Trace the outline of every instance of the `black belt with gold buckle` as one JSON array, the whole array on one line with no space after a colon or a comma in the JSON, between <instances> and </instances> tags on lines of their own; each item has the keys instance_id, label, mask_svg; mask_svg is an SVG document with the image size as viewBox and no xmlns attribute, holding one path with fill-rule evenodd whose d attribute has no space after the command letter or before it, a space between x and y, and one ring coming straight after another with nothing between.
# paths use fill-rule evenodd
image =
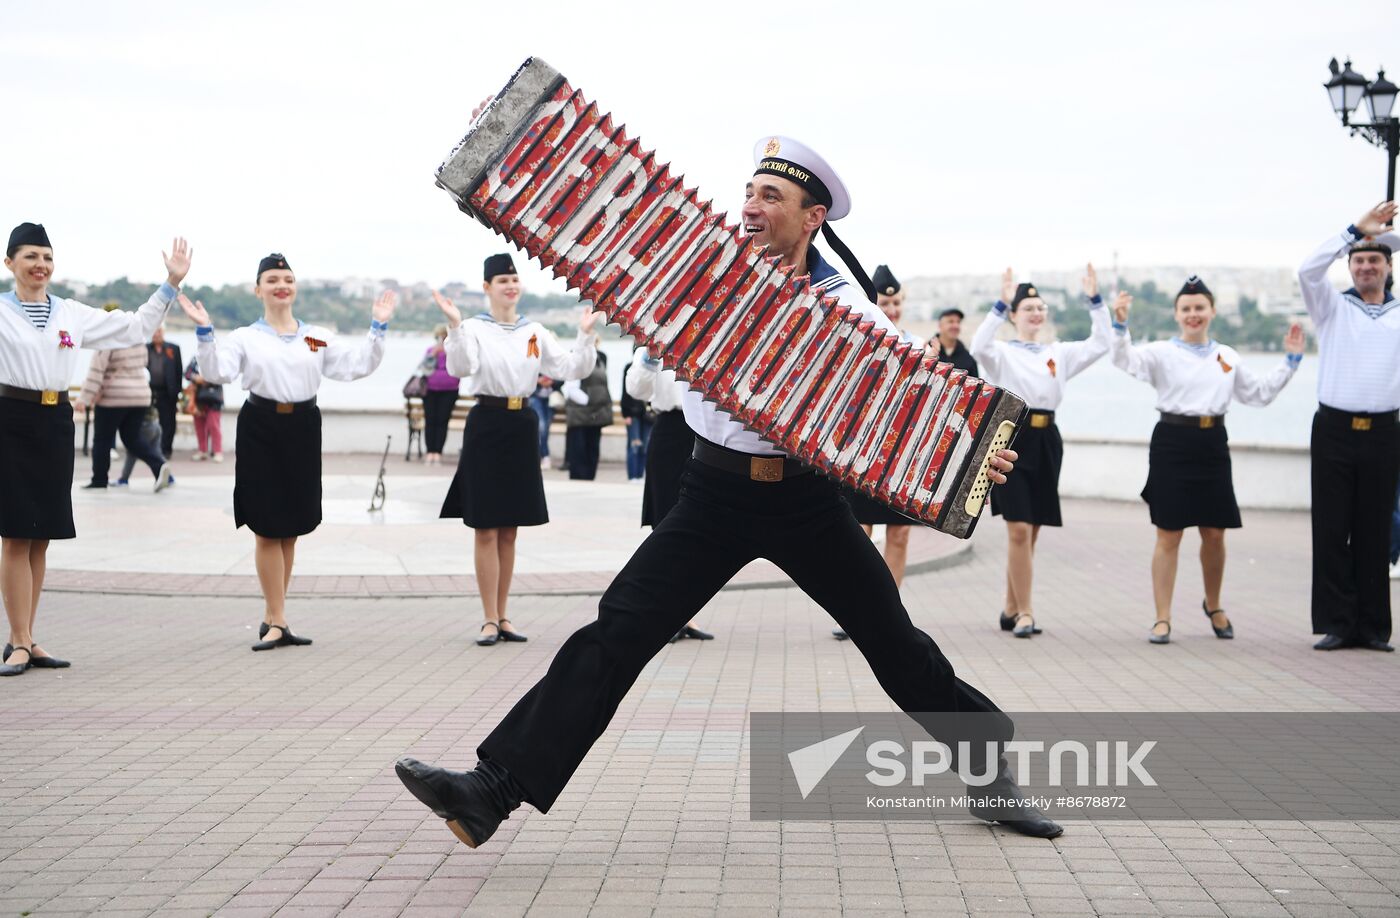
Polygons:
<instances>
[{"instance_id":1,"label":"black belt with gold buckle","mask_svg":"<svg viewBox=\"0 0 1400 918\"><path fill-rule=\"evenodd\" d=\"M1320 416L1334 423L1339 423L1353 431L1369 431L1373 429L1385 429L1397 425L1399 412L1395 411L1376 413L1344 411L1319 403L1318 412Z\"/></svg>"},{"instance_id":2,"label":"black belt with gold buckle","mask_svg":"<svg viewBox=\"0 0 1400 918\"><path fill-rule=\"evenodd\" d=\"M1032 428L1040 429L1049 427L1054 423L1055 411L1044 411L1032 409L1028 413L1028 425Z\"/></svg>"},{"instance_id":3,"label":"black belt with gold buckle","mask_svg":"<svg viewBox=\"0 0 1400 918\"><path fill-rule=\"evenodd\" d=\"M33 390L0 384L0 397L35 403L45 406L50 407L68 403L69 395L67 390Z\"/></svg>"},{"instance_id":4,"label":"black belt with gold buckle","mask_svg":"<svg viewBox=\"0 0 1400 918\"><path fill-rule=\"evenodd\" d=\"M1224 416L1201 416L1174 414L1167 412L1160 412L1160 421L1168 425L1206 429L1211 429L1219 426L1223 426Z\"/></svg>"},{"instance_id":5,"label":"black belt with gold buckle","mask_svg":"<svg viewBox=\"0 0 1400 918\"><path fill-rule=\"evenodd\" d=\"M475 402L488 407L503 408L507 410L520 410L524 408L526 403L526 397L519 396L511 397L503 397L488 395L474 395Z\"/></svg>"},{"instance_id":6,"label":"black belt with gold buckle","mask_svg":"<svg viewBox=\"0 0 1400 918\"><path fill-rule=\"evenodd\" d=\"M798 461L784 456L758 456L724 448L696 436L692 457L707 465L760 482L776 482L811 473L812 469Z\"/></svg>"},{"instance_id":7,"label":"black belt with gold buckle","mask_svg":"<svg viewBox=\"0 0 1400 918\"><path fill-rule=\"evenodd\" d=\"M247 396L247 402L260 407L273 409L280 414L288 414L308 409L316 406L316 397L300 402L282 402L260 396L250 392Z\"/></svg>"}]
</instances>

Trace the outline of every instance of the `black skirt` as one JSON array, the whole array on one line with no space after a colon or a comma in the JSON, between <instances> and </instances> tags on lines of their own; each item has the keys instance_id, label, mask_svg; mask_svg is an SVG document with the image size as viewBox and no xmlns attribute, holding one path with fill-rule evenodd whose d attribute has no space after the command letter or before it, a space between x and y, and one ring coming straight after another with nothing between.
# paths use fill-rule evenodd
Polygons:
<instances>
[{"instance_id":1,"label":"black skirt","mask_svg":"<svg viewBox=\"0 0 1400 918\"><path fill-rule=\"evenodd\" d=\"M641 525L655 527L679 501L680 481L686 463L693 451L695 436L693 430L688 426L680 409L674 409L657 415L648 443L646 461Z\"/></svg>"},{"instance_id":2,"label":"black skirt","mask_svg":"<svg viewBox=\"0 0 1400 918\"><path fill-rule=\"evenodd\" d=\"M992 514L1002 516L1007 522L1022 522L1037 525L1060 527L1062 523L1058 486L1063 456L1063 442L1057 425L1051 423L1048 427L1037 428L1026 425L1021 428L1012 446L1020 454L1013 471L1008 477L1007 484L991 488Z\"/></svg>"},{"instance_id":3,"label":"black skirt","mask_svg":"<svg viewBox=\"0 0 1400 918\"><path fill-rule=\"evenodd\" d=\"M1152 524L1160 529L1176 531L1194 527L1240 528L1242 524L1232 481L1232 467L1226 430L1222 424L1205 429L1159 423L1154 428L1150 446L1148 479L1140 497L1149 504Z\"/></svg>"},{"instance_id":4,"label":"black skirt","mask_svg":"<svg viewBox=\"0 0 1400 918\"><path fill-rule=\"evenodd\" d=\"M237 527L248 526L255 534L268 538L290 538L308 534L317 528L322 518L322 433L320 412L316 406L300 407L289 413L279 413L274 406L257 404L247 401L238 411L235 446L234 518Z\"/></svg>"},{"instance_id":5,"label":"black skirt","mask_svg":"<svg viewBox=\"0 0 1400 918\"><path fill-rule=\"evenodd\" d=\"M457 470L443 504L440 518L461 518L466 526L478 529L543 525L549 521L540 463L538 418L534 411L489 407L478 403L468 412Z\"/></svg>"},{"instance_id":6,"label":"black skirt","mask_svg":"<svg viewBox=\"0 0 1400 918\"><path fill-rule=\"evenodd\" d=\"M67 403L49 406L8 398L0 398L0 482L0 538L58 540L75 538L71 493L74 470L74 425L72 408Z\"/></svg>"}]
</instances>

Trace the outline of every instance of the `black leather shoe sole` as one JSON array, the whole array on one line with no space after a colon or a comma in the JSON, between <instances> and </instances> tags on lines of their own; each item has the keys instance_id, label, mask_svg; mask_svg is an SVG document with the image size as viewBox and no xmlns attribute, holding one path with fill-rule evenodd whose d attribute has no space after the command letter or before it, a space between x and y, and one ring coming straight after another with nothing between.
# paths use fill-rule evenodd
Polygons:
<instances>
[{"instance_id":1,"label":"black leather shoe sole","mask_svg":"<svg viewBox=\"0 0 1400 918\"><path fill-rule=\"evenodd\" d=\"M525 635L511 631L501 631L499 640L506 642L527 642L529 638Z\"/></svg>"},{"instance_id":2,"label":"black leather shoe sole","mask_svg":"<svg viewBox=\"0 0 1400 918\"><path fill-rule=\"evenodd\" d=\"M1349 646L1348 642L1339 636L1327 634L1313 645L1313 649L1321 651L1328 651L1346 648Z\"/></svg>"}]
</instances>

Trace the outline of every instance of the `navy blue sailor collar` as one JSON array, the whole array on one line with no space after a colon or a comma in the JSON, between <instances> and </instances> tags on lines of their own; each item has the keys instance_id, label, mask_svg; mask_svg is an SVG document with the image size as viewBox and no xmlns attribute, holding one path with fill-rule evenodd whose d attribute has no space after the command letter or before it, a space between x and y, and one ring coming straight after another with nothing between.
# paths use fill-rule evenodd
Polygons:
<instances>
[{"instance_id":1,"label":"navy blue sailor collar","mask_svg":"<svg viewBox=\"0 0 1400 918\"><path fill-rule=\"evenodd\" d=\"M1362 300L1358 290L1354 287L1346 290L1342 295L1368 311L1375 309L1381 311L1386 311L1395 304L1396 298L1390 290L1385 291L1382 304L1367 304Z\"/></svg>"},{"instance_id":2,"label":"navy blue sailor collar","mask_svg":"<svg viewBox=\"0 0 1400 918\"><path fill-rule=\"evenodd\" d=\"M813 245L809 244L806 254L806 259L811 289L829 293L849 283L832 265L825 261L818 249Z\"/></svg>"}]
</instances>

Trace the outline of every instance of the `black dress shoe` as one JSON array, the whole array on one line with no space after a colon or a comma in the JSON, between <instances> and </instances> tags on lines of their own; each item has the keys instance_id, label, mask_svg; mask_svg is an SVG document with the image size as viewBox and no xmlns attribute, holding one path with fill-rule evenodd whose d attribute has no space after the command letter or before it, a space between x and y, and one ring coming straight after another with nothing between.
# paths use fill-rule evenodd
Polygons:
<instances>
[{"instance_id":1,"label":"black dress shoe","mask_svg":"<svg viewBox=\"0 0 1400 918\"><path fill-rule=\"evenodd\" d=\"M26 647L11 648L7 643L3 663L0 667L0 677L15 676L22 674L32 667L32 651ZM26 654L26 659L21 663L9 663L10 657L21 651Z\"/></svg>"},{"instance_id":2,"label":"black dress shoe","mask_svg":"<svg viewBox=\"0 0 1400 918\"><path fill-rule=\"evenodd\" d=\"M1334 634L1327 634L1313 645L1314 650L1328 651L1345 648L1351 646L1350 642L1339 636Z\"/></svg>"},{"instance_id":3,"label":"black dress shoe","mask_svg":"<svg viewBox=\"0 0 1400 918\"><path fill-rule=\"evenodd\" d=\"M31 663L32 668L41 668L52 669L67 668L71 666L71 662L50 656L43 657L37 656L32 656ZM0 660L8 659L13 650L12 646L9 643L5 643L3 651L3 655L0 655Z\"/></svg>"},{"instance_id":4,"label":"black dress shoe","mask_svg":"<svg viewBox=\"0 0 1400 918\"><path fill-rule=\"evenodd\" d=\"M515 631L511 630L500 629L500 640L507 642L525 642L528 640L527 636ZM511 622L507 619L500 619L501 624L507 624Z\"/></svg>"},{"instance_id":5,"label":"black dress shoe","mask_svg":"<svg viewBox=\"0 0 1400 918\"><path fill-rule=\"evenodd\" d=\"M475 770L464 772L453 772L406 757L396 762L395 769L400 780L414 796L447 822L448 827L459 840L473 849L489 839L498 827L521 802L524 795L503 767L489 761L480 762Z\"/></svg>"},{"instance_id":6,"label":"black dress shoe","mask_svg":"<svg viewBox=\"0 0 1400 918\"><path fill-rule=\"evenodd\" d=\"M1008 764L1002 760L996 780L984 787L968 787L968 794L975 798L983 798L978 805L969 806L969 812L975 817L999 824L1018 833L1036 838L1053 839L1063 833L1063 828L1030 802L1011 776Z\"/></svg>"},{"instance_id":7,"label":"black dress shoe","mask_svg":"<svg viewBox=\"0 0 1400 918\"><path fill-rule=\"evenodd\" d=\"M253 645L251 649L255 651L269 650L279 646L303 646L313 644L312 639L293 634L288 626L273 625L263 622L260 627L259 634L261 640ZM277 637L269 640L267 636L272 629L277 629L279 633Z\"/></svg>"},{"instance_id":8,"label":"black dress shoe","mask_svg":"<svg viewBox=\"0 0 1400 918\"><path fill-rule=\"evenodd\" d=\"M1007 616L1003 610L999 616L999 624L1002 631L1014 631L1017 616ZM1032 622L1032 634L1038 634L1042 633L1042 629Z\"/></svg>"},{"instance_id":9,"label":"black dress shoe","mask_svg":"<svg viewBox=\"0 0 1400 918\"><path fill-rule=\"evenodd\" d=\"M1171 628L1171 621L1160 619L1155 622L1149 634L1149 642L1155 644L1166 644L1170 643ZM1155 630L1158 625L1165 625L1166 629L1164 633L1159 634Z\"/></svg>"},{"instance_id":10,"label":"black dress shoe","mask_svg":"<svg viewBox=\"0 0 1400 918\"><path fill-rule=\"evenodd\" d=\"M480 646L491 646L499 642L502 633L498 624L493 621L488 621L483 624L480 630L482 633L476 640L476 644ZM489 626L496 629L489 633L485 633L485 628Z\"/></svg>"},{"instance_id":11,"label":"black dress shoe","mask_svg":"<svg viewBox=\"0 0 1400 918\"><path fill-rule=\"evenodd\" d=\"M1394 646L1388 642L1377 639L1372 639L1359 642L1356 646L1371 650L1383 652L1394 652ZM38 666L38 660L36 660L34 665Z\"/></svg>"},{"instance_id":12,"label":"black dress shoe","mask_svg":"<svg viewBox=\"0 0 1400 918\"><path fill-rule=\"evenodd\" d=\"M714 635L703 631L697 628L687 625L682 629L681 633L685 637L697 640L712 640Z\"/></svg>"},{"instance_id":13,"label":"black dress shoe","mask_svg":"<svg viewBox=\"0 0 1400 918\"><path fill-rule=\"evenodd\" d=\"M1017 626L1013 631L1013 635L1018 638L1029 638L1035 634L1041 633L1041 631L1035 624L1032 616L1023 613L1016 617L1017 622L1025 618L1026 624Z\"/></svg>"},{"instance_id":14,"label":"black dress shoe","mask_svg":"<svg viewBox=\"0 0 1400 918\"><path fill-rule=\"evenodd\" d=\"M838 629L834 629L831 634L839 641L845 641L849 639L849 635L844 630Z\"/></svg>"},{"instance_id":15,"label":"black dress shoe","mask_svg":"<svg viewBox=\"0 0 1400 918\"><path fill-rule=\"evenodd\" d=\"M1211 626L1217 638L1222 639L1231 639L1234 637L1233 624L1229 622L1222 628L1217 628L1214 623L1213 614L1224 613L1223 609L1209 610L1206 603L1203 599L1202 606L1203 611L1211 622Z\"/></svg>"}]
</instances>

